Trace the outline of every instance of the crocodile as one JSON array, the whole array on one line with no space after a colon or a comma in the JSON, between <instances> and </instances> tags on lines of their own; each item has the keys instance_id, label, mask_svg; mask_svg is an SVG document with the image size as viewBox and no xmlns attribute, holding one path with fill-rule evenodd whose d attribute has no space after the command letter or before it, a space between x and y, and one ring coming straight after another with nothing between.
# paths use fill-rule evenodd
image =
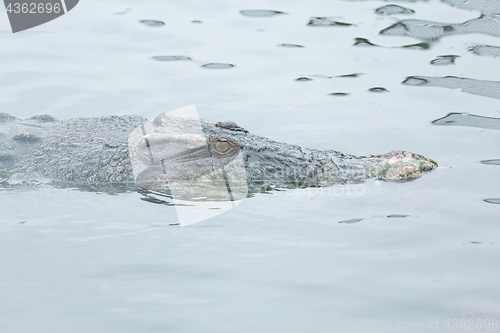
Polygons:
<instances>
[{"instance_id":1,"label":"crocodile","mask_svg":"<svg viewBox=\"0 0 500 333\"><path fill-rule=\"evenodd\" d=\"M213 179L206 175L221 169L224 177L228 177L227 169L238 157L244 168L245 184L250 192L256 192L284 188L299 188L361 183L368 179L387 181L405 181L415 179L437 167L437 162L417 154L399 150L380 155L358 156L346 154L333 150L317 150L274 141L251 133L232 121L214 123L203 120L161 114L151 122L140 116L112 116L89 118L78 118L60 121L49 115L39 115L22 120L9 114L0 113L0 184L24 184L34 182L48 182L62 185L93 189L123 184L132 189L163 187L179 181L196 181ZM146 165L138 175L133 166L132 153ZM181 130L197 124L202 129L199 134L183 134ZM159 130L167 123L173 123L178 132L172 134ZM130 141L131 133L142 129L135 141ZM155 128L146 134L144 123Z\"/></svg>"}]
</instances>

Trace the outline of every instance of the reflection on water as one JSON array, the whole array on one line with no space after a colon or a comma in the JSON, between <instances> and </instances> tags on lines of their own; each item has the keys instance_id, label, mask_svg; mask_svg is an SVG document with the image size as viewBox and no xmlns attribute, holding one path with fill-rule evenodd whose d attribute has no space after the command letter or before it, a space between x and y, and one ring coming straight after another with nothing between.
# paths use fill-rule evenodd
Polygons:
<instances>
[{"instance_id":1,"label":"reflection on water","mask_svg":"<svg viewBox=\"0 0 500 333\"><path fill-rule=\"evenodd\" d=\"M380 31L380 34L386 35L409 36L426 40L436 40L444 36L454 35L458 34L477 33L496 36L500 36L500 15L483 15L476 19L469 20L460 24L455 24L441 23L423 20L418 20L414 19L408 20L403 20L396 23L387 28Z\"/></svg>"},{"instance_id":2,"label":"reflection on water","mask_svg":"<svg viewBox=\"0 0 500 333\"><path fill-rule=\"evenodd\" d=\"M500 165L500 159L492 159L490 160L482 160L481 162L482 164L491 165Z\"/></svg>"},{"instance_id":3,"label":"reflection on water","mask_svg":"<svg viewBox=\"0 0 500 333\"><path fill-rule=\"evenodd\" d=\"M466 126L497 130L500 129L500 118L496 118L480 116L472 114L462 113L450 113L446 116L435 120L432 123L436 125L451 126Z\"/></svg>"},{"instance_id":4,"label":"reflection on water","mask_svg":"<svg viewBox=\"0 0 500 333\"><path fill-rule=\"evenodd\" d=\"M171 56L153 56L152 59L159 61L190 61L192 60L190 57L182 55L175 55Z\"/></svg>"},{"instance_id":5,"label":"reflection on water","mask_svg":"<svg viewBox=\"0 0 500 333\"><path fill-rule=\"evenodd\" d=\"M295 48L304 48L304 46L303 45L293 44L289 44L285 43L283 44L279 44L278 47Z\"/></svg>"},{"instance_id":6,"label":"reflection on water","mask_svg":"<svg viewBox=\"0 0 500 333\"><path fill-rule=\"evenodd\" d=\"M428 86L441 87L455 89L460 89L464 92L477 95L485 96L493 98L500 99L500 81L493 81L479 80L468 78L463 78L452 76L441 77L421 76L408 76L402 83L406 85L419 86Z\"/></svg>"},{"instance_id":7,"label":"reflection on water","mask_svg":"<svg viewBox=\"0 0 500 333\"><path fill-rule=\"evenodd\" d=\"M383 87L375 87L371 88L367 91L378 93L383 93L388 92L390 91Z\"/></svg>"},{"instance_id":8,"label":"reflection on water","mask_svg":"<svg viewBox=\"0 0 500 333\"><path fill-rule=\"evenodd\" d=\"M205 68L214 69L226 69L235 67L235 65L234 64L224 63L208 63L201 66L201 67Z\"/></svg>"},{"instance_id":9,"label":"reflection on water","mask_svg":"<svg viewBox=\"0 0 500 333\"><path fill-rule=\"evenodd\" d=\"M385 15L406 14L414 14L415 12L414 10L397 5L391 4L392 5L388 5L380 7L375 10L375 13L381 15Z\"/></svg>"},{"instance_id":10,"label":"reflection on water","mask_svg":"<svg viewBox=\"0 0 500 333\"><path fill-rule=\"evenodd\" d=\"M376 215L368 217L362 218L354 218L352 219L339 221L338 223L345 224L352 224L360 222L364 220L379 218L398 219L400 219L410 217L409 215L401 214L391 214L383 216L380 215Z\"/></svg>"},{"instance_id":11,"label":"reflection on water","mask_svg":"<svg viewBox=\"0 0 500 333\"><path fill-rule=\"evenodd\" d=\"M476 45L468 48L469 51L476 55L482 56L499 57L500 57L500 47L496 46L488 45Z\"/></svg>"},{"instance_id":12,"label":"reflection on water","mask_svg":"<svg viewBox=\"0 0 500 333\"><path fill-rule=\"evenodd\" d=\"M458 8L473 10L479 10L483 13L500 13L500 2L493 0L454 0L441 0L442 2Z\"/></svg>"},{"instance_id":13,"label":"reflection on water","mask_svg":"<svg viewBox=\"0 0 500 333\"><path fill-rule=\"evenodd\" d=\"M455 59L461 56L455 55L442 55L444 56L439 56L435 59L434 59L429 63L432 65L438 66L445 65L450 65L455 63Z\"/></svg>"},{"instance_id":14,"label":"reflection on water","mask_svg":"<svg viewBox=\"0 0 500 333\"><path fill-rule=\"evenodd\" d=\"M156 20L141 20L140 23L141 23L148 26L153 27L158 27L163 26L166 24L162 21Z\"/></svg>"},{"instance_id":15,"label":"reflection on water","mask_svg":"<svg viewBox=\"0 0 500 333\"><path fill-rule=\"evenodd\" d=\"M241 15L251 17L272 17L277 15L288 14L286 13L281 11L267 10L241 10L240 13Z\"/></svg>"},{"instance_id":16,"label":"reflection on water","mask_svg":"<svg viewBox=\"0 0 500 333\"><path fill-rule=\"evenodd\" d=\"M427 42L422 42L420 43L412 44L400 46L392 47L387 47L385 48L402 48L409 49L422 50L426 50L430 48L431 44ZM368 39L364 38L355 38L355 42L352 46L362 46L381 47L386 47L380 45L375 44L369 41Z\"/></svg>"},{"instance_id":17,"label":"reflection on water","mask_svg":"<svg viewBox=\"0 0 500 333\"><path fill-rule=\"evenodd\" d=\"M350 23L340 22L333 19L329 17L312 17L307 24L308 26L319 27L342 27L357 26L355 25Z\"/></svg>"}]
</instances>

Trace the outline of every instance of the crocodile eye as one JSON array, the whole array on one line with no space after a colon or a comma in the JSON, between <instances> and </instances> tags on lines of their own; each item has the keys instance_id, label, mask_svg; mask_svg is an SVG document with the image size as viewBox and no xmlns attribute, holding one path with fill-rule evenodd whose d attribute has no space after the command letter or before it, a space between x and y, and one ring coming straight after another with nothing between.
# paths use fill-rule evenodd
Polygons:
<instances>
[{"instance_id":1,"label":"crocodile eye","mask_svg":"<svg viewBox=\"0 0 500 333\"><path fill-rule=\"evenodd\" d=\"M217 142L215 145L215 149L220 153L226 153L229 149L229 143L224 141L220 141L222 142Z\"/></svg>"},{"instance_id":2,"label":"crocodile eye","mask_svg":"<svg viewBox=\"0 0 500 333\"><path fill-rule=\"evenodd\" d=\"M238 153L239 151L239 147L234 143L230 140L226 138L212 138L211 140L210 138L210 143L213 154L214 153L220 157L225 156L223 157L231 156Z\"/></svg>"}]
</instances>

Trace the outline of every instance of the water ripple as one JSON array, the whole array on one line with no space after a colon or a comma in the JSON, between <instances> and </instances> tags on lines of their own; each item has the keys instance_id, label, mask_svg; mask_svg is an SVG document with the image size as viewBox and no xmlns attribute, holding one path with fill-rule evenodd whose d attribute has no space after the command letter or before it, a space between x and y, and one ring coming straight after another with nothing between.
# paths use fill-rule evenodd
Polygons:
<instances>
[{"instance_id":1,"label":"water ripple","mask_svg":"<svg viewBox=\"0 0 500 333\"><path fill-rule=\"evenodd\" d=\"M468 78L464 78L452 76L441 77L421 76L408 76L402 83L406 85L423 86L430 86L454 89L461 89L462 92L494 98L500 99L500 81L493 81L479 80Z\"/></svg>"},{"instance_id":2,"label":"water ripple","mask_svg":"<svg viewBox=\"0 0 500 333\"><path fill-rule=\"evenodd\" d=\"M332 27L336 26L337 27L341 27L356 26L356 25L349 23L342 22L336 21L328 17L312 17L307 24L308 26L321 27Z\"/></svg>"},{"instance_id":3,"label":"water ripple","mask_svg":"<svg viewBox=\"0 0 500 333\"><path fill-rule=\"evenodd\" d=\"M383 15L406 14L411 14L415 13L415 11L411 9L396 5L392 4L377 8L375 11L376 14Z\"/></svg>"},{"instance_id":4,"label":"water ripple","mask_svg":"<svg viewBox=\"0 0 500 333\"><path fill-rule=\"evenodd\" d=\"M495 14L481 15L479 18L470 20L459 24L454 24L442 23L430 21L413 19L400 21L380 31L380 34L386 35L409 36L427 40L436 40L444 36L471 33L477 33L496 36L500 36L500 15Z\"/></svg>"},{"instance_id":5,"label":"water ripple","mask_svg":"<svg viewBox=\"0 0 500 333\"><path fill-rule=\"evenodd\" d=\"M286 14L288 14L284 12L271 10L240 10L240 14L244 16L253 17L272 17L277 15Z\"/></svg>"},{"instance_id":6,"label":"water ripple","mask_svg":"<svg viewBox=\"0 0 500 333\"><path fill-rule=\"evenodd\" d=\"M475 45L477 46L472 46L468 48L468 51L472 52L473 54L481 56L500 57L500 47L496 46L488 45Z\"/></svg>"},{"instance_id":7,"label":"water ripple","mask_svg":"<svg viewBox=\"0 0 500 333\"><path fill-rule=\"evenodd\" d=\"M461 56L455 55L441 55L443 56L438 56L437 58L432 60L430 63L432 65L439 66L446 65L450 65L455 63L455 59Z\"/></svg>"},{"instance_id":8,"label":"water ripple","mask_svg":"<svg viewBox=\"0 0 500 333\"><path fill-rule=\"evenodd\" d=\"M500 204L500 198L487 198L489 199L484 199L485 202L492 204Z\"/></svg>"},{"instance_id":9,"label":"water ripple","mask_svg":"<svg viewBox=\"0 0 500 333\"><path fill-rule=\"evenodd\" d=\"M462 113L450 113L446 116L432 121L432 124L436 125L449 126L465 126L489 129L500 130L500 118L496 118L480 116L472 114Z\"/></svg>"},{"instance_id":10,"label":"water ripple","mask_svg":"<svg viewBox=\"0 0 500 333\"><path fill-rule=\"evenodd\" d=\"M157 20L141 20L140 23L144 23L143 24L151 27L155 27L164 26L165 24L164 22Z\"/></svg>"}]
</instances>

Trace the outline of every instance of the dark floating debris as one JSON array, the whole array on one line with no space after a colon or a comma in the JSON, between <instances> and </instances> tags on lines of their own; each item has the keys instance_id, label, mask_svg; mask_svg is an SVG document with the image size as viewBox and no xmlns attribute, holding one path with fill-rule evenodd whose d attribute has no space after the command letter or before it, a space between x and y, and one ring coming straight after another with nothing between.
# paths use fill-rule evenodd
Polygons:
<instances>
[{"instance_id":1,"label":"dark floating debris","mask_svg":"<svg viewBox=\"0 0 500 333\"><path fill-rule=\"evenodd\" d=\"M227 63L208 63L201 66L201 67L205 68L214 69L226 69L235 67L235 65Z\"/></svg>"},{"instance_id":2,"label":"dark floating debris","mask_svg":"<svg viewBox=\"0 0 500 333\"><path fill-rule=\"evenodd\" d=\"M362 75L364 75L364 73L353 73L349 74L346 74L337 76L337 77L342 78L354 78L358 77Z\"/></svg>"},{"instance_id":3,"label":"dark floating debris","mask_svg":"<svg viewBox=\"0 0 500 333\"><path fill-rule=\"evenodd\" d=\"M491 165L500 165L500 159L492 159L490 160L482 160L481 162L482 164Z\"/></svg>"},{"instance_id":4,"label":"dark floating debris","mask_svg":"<svg viewBox=\"0 0 500 333\"><path fill-rule=\"evenodd\" d=\"M389 92L386 88L380 87L375 87L371 88L367 91L378 93L382 93Z\"/></svg>"},{"instance_id":5,"label":"dark floating debris","mask_svg":"<svg viewBox=\"0 0 500 333\"><path fill-rule=\"evenodd\" d=\"M495 243L491 242L487 242L475 241L465 241L463 242L462 243L462 244L467 245L492 245Z\"/></svg>"},{"instance_id":6,"label":"dark floating debris","mask_svg":"<svg viewBox=\"0 0 500 333\"><path fill-rule=\"evenodd\" d=\"M200 20L194 20L192 21L191 22L191 23L200 24L204 23Z\"/></svg>"},{"instance_id":7,"label":"dark floating debris","mask_svg":"<svg viewBox=\"0 0 500 333\"><path fill-rule=\"evenodd\" d=\"M144 23L143 24L151 27L155 27L164 26L165 24L164 22L156 20L141 20L140 23Z\"/></svg>"},{"instance_id":8,"label":"dark floating debris","mask_svg":"<svg viewBox=\"0 0 500 333\"><path fill-rule=\"evenodd\" d=\"M455 63L455 59L461 56L455 55L441 55L443 56L438 56L437 58L432 60L430 63L432 65L439 66L446 65L450 65Z\"/></svg>"},{"instance_id":9,"label":"dark floating debris","mask_svg":"<svg viewBox=\"0 0 500 333\"><path fill-rule=\"evenodd\" d=\"M493 98L500 99L500 81L493 81L479 80L467 78L462 78L453 76L439 77L417 76L409 76L402 83L406 85L428 86L445 87L443 88L460 89L464 92Z\"/></svg>"},{"instance_id":10,"label":"dark floating debris","mask_svg":"<svg viewBox=\"0 0 500 333\"><path fill-rule=\"evenodd\" d=\"M379 8L375 10L375 13L381 15L385 15L404 14L411 14L415 13L415 11L411 9L396 5L392 4L391 5L387 5Z\"/></svg>"},{"instance_id":11,"label":"dark floating debris","mask_svg":"<svg viewBox=\"0 0 500 333\"><path fill-rule=\"evenodd\" d=\"M303 76L296 79L294 80L297 81L308 81L313 80L313 78L325 79L340 78L356 78L362 75L364 75L364 73L350 73L352 74L347 74L335 76L319 75L313 75Z\"/></svg>"},{"instance_id":12,"label":"dark floating debris","mask_svg":"<svg viewBox=\"0 0 500 333\"><path fill-rule=\"evenodd\" d=\"M241 10L240 13L241 14L244 16L253 17L272 17L277 15L286 14L288 14L284 12L271 10Z\"/></svg>"},{"instance_id":13,"label":"dark floating debris","mask_svg":"<svg viewBox=\"0 0 500 333\"><path fill-rule=\"evenodd\" d=\"M123 11L119 12L115 12L114 15L124 15L128 13L128 12L132 10L129 8L127 8Z\"/></svg>"},{"instance_id":14,"label":"dark floating debris","mask_svg":"<svg viewBox=\"0 0 500 333\"><path fill-rule=\"evenodd\" d=\"M328 95L335 96L346 96L350 95L350 93L338 92L336 93L331 93Z\"/></svg>"},{"instance_id":15,"label":"dark floating debris","mask_svg":"<svg viewBox=\"0 0 500 333\"><path fill-rule=\"evenodd\" d=\"M303 45L295 44L289 44L285 43L283 44L279 44L278 47L295 48L304 48L304 46Z\"/></svg>"},{"instance_id":16,"label":"dark floating debris","mask_svg":"<svg viewBox=\"0 0 500 333\"><path fill-rule=\"evenodd\" d=\"M444 36L459 34L474 33L478 33L496 36L500 36L500 14L488 14L486 15L481 15L479 18L470 20L459 24L449 24L429 21L412 19L413 20L402 20L380 31L380 34L387 35L409 36L427 40L436 40Z\"/></svg>"},{"instance_id":17,"label":"dark floating debris","mask_svg":"<svg viewBox=\"0 0 500 333\"><path fill-rule=\"evenodd\" d=\"M467 126L488 129L500 130L500 118L496 118L480 116L472 114L460 113L450 113L446 116L432 121L432 124L446 126Z\"/></svg>"},{"instance_id":18,"label":"dark floating debris","mask_svg":"<svg viewBox=\"0 0 500 333\"><path fill-rule=\"evenodd\" d=\"M192 60L190 57L182 55L175 55L171 56L153 56L152 59L159 61L190 61Z\"/></svg>"},{"instance_id":19,"label":"dark floating debris","mask_svg":"<svg viewBox=\"0 0 500 333\"><path fill-rule=\"evenodd\" d=\"M398 47L388 47L391 48L405 48L410 49L425 50L430 48L431 46L429 43L425 42L421 42L421 43L406 45ZM373 43L368 40L369 39L363 38L355 38L355 42L352 46L364 46L381 47L385 47Z\"/></svg>"},{"instance_id":20,"label":"dark floating debris","mask_svg":"<svg viewBox=\"0 0 500 333\"><path fill-rule=\"evenodd\" d=\"M374 44L367 39L365 38L355 38L355 44L354 42L353 46L380 46L375 44Z\"/></svg>"},{"instance_id":21,"label":"dark floating debris","mask_svg":"<svg viewBox=\"0 0 500 333\"><path fill-rule=\"evenodd\" d=\"M323 27L341 26L342 27L355 26L354 24L335 21L328 17L312 17L307 24L308 26Z\"/></svg>"},{"instance_id":22,"label":"dark floating debris","mask_svg":"<svg viewBox=\"0 0 500 333\"><path fill-rule=\"evenodd\" d=\"M357 223L363 220L363 218L354 218L356 219L347 220L339 221L338 223L350 224Z\"/></svg>"},{"instance_id":23,"label":"dark floating debris","mask_svg":"<svg viewBox=\"0 0 500 333\"><path fill-rule=\"evenodd\" d=\"M404 218L409 217L409 215L397 214L392 214L385 216L388 218Z\"/></svg>"},{"instance_id":24,"label":"dark floating debris","mask_svg":"<svg viewBox=\"0 0 500 333\"><path fill-rule=\"evenodd\" d=\"M500 198L491 198L487 199L484 199L485 202L492 204L500 204Z\"/></svg>"},{"instance_id":25,"label":"dark floating debris","mask_svg":"<svg viewBox=\"0 0 500 333\"><path fill-rule=\"evenodd\" d=\"M468 48L468 51L472 52L474 54L481 56L500 57L500 47L496 46L486 45L477 45Z\"/></svg>"},{"instance_id":26,"label":"dark floating debris","mask_svg":"<svg viewBox=\"0 0 500 333\"><path fill-rule=\"evenodd\" d=\"M485 14L489 13L492 14L496 13L500 13L500 2L495 0L477 0L473 1L461 0L442 0L440 1L455 7L460 8L474 10L478 10Z\"/></svg>"},{"instance_id":27,"label":"dark floating debris","mask_svg":"<svg viewBox=\"0 0 500 333\"><path fill-rule=\"evenodd\" d=\"M420 50L425 50L429 49L431 45L429 43L425 42L423 42L419 43L413 44L401 46L401 48L406 48Z\"/></svg>"}]
</instances>

